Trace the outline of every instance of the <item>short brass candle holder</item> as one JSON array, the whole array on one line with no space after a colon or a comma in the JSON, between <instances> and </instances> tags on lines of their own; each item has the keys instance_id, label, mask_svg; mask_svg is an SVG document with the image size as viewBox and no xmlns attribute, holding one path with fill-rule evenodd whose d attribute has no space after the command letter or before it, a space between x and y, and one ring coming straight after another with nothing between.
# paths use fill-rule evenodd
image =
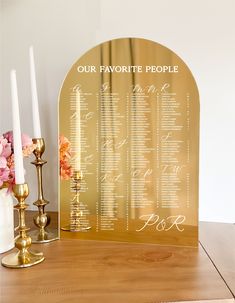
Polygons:
<instances>
[{"instance_id":1,"label":"short brass candle holder","mask_svg":"<svg viewBox=\"0 0 235 303\"><path fill-rule=\"evenodd\" d=\"M34 230L29 233L32 239L32 243L45 243L53 241L58 239L58 231L55 229L49 229L45 228L50 224L50 217L45 211L45 207L49 202L44 199L43 193L42 170L42 166L48 162L44 160L43 161L42 156L45 150L45 143L43 138L34 138L32 143L36 146L34 152L35 157L35 161L31 162L35 166L37 171L38 189L38 200L33 203L34 205L38 207L38 214L34 218L34 223L38 228L38 230Z\"/></svg>"},{"instance_id":2,"label":"short brass candle holder","mask_svg":"<svg viewBox=\"0 0 235 303\"><path fill-rule=\"evenodd\" d=\"M82 173L80 170L75 170L73 176L73 184L72 189L74 190L75 194L74 198L70 206L70 224L66 226L61 228L63 231L78 232L85 232L92 228L83 223L82 220L83 216L84 217L83 211L81 209L80 196Z\"/></svg>"},{"instance_id":3,"label":"short brass candle holder","mask_svg":"<svg viewBox=\"0 0 235 303\"><path fill-rule=\"evenodd\" d=\"M24 184L18 184L14 185L13 190L15 196L19 203L13 207L18 210L19 218L19 225L17 229L19 232L19 236L16 237L15 242L15 247L20 251L9 254L2 259L2 265L6 267L13 268L20 268L29 267L37 264L43 261L45 256L40 252L34 252L29 250L32 242L30 236L27 235L28 228L25 223L25 211L28 205L25 203L25 199L26 199L29 193L28 186L25 182Z\"/></svg>"}]
</instances>

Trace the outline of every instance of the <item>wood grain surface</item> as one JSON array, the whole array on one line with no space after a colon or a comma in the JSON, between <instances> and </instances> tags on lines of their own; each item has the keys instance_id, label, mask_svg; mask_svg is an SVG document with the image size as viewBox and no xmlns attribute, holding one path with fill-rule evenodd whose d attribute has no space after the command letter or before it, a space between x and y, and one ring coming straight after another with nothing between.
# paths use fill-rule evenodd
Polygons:
<instances>
[{"instance_id":1,"label":"wood grain surface","mask_svg":"<svg viewBox=\"0 0 235 303\"><path fill-rule=\"evenodd\" d=\"M220 273L223 277L235 297L235 224L217 223L200 222L200 239L201 243L207 252Z\"/></svg>"},{"instance_id":2,"label":"wood grain surface","mask_svg":"<svg viewBox=\"0 0 235 303\"><path fill-rule=\"evenodd\" d=\"M46 301L52 303L88 303L92 302L101 303L149 303L172 302L209 302L234 302L232 294L228 289L202 247L197 248L166 247L150 244L137 244L75 240L64 239L47 244L35 244L32 248L43 251L46 258L44 262L31 268L21 269L14 269L0 268L0 285L1 289L0 298L0 303L34 303Z\"/></svg>"}]
</instances>

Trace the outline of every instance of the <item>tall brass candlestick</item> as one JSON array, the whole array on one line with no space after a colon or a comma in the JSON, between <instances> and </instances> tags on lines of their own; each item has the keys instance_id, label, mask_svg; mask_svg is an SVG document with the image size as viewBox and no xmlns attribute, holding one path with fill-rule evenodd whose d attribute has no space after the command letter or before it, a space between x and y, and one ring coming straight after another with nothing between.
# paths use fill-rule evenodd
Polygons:
<instances>
[{"instance_id":1,"label":"tall brass candlestick","mask_svg":"<svg viewBox=\"0 0 235 303\"><path fill-rule=\"evenodd\" d=\"M61 228L63 231L80 232L84 232L90 229L92 227L90 227L85 224L81 220L84 216L83 212L81 208L80 197L81 183L82 177L82 173L79 169L74 172L73 179L73 184L72 189L74 190L75 194L74 198L71 204L70 213L70 224L66 226Z\"/></svg>"},{"instance_id":2,"label":"tall brass candlestick","mask_svg":"<svg viewBox=\"0 0 235 303\"><path fill-rule=\"evenodd\" d=\"M28 205L25 203L25 199L26 199L29 193L28 186L25 182L24 184L18 184L14 185L13 190L15 196L19 203L13 207L18 210L19 218L19 225L17 229L19 232L19 236L15 240L15 247L20 251L13 253L9 254L2 259L2 265L6 267L13 268L20 268L29 267L37 264L43 261L45 256L40 252L33 252L29 250L32 242L30 236L27 235L28 228L25 223L25 211Z\"/></svg>"},{"instance_id":3,"label":"tall brass candlestick","mask_svg":"<svg viewBox=\"0 0 235 303\"><path fill-rule=\"evenodd\" d=\"M45 228L50 224L50 217L45 211L45 207L49 202L44 199L43 193L42 170L42 166L48 162L41 158L45 150L45 143L43 138L36 138L32 140L36 147L34 153L35 157L36 157L35 161L31 162L32 164L36 166L38 183L38 200L33 203L34 205L38 207L38 214L34 218L34 222L36 226L37 226L39 230L30 231L30 235L33 243L45 243L53 241L58 239L58 231L55 229L51 229L49 230Z\"/></svg>"}]
</instances>

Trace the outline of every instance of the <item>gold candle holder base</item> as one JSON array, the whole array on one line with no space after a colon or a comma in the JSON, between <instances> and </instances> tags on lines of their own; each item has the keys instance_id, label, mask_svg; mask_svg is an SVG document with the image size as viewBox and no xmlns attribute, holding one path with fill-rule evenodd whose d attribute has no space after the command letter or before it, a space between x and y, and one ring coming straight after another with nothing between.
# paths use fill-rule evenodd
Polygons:
<instances>
[{"instance_id":1,"label":"gold candle holder base","mask_svg":"<svg viewBox=\"0 0 235 303\"><path fill-rule=\"evenodd\" d=\"M44 229L43 233L40 233L40 231L36 230L29 232L30 236L32 239L32 243L46 243L51 242L57 240L58 240L58 230L56 229L52 229L50 228L47 232L47 229Z\"/></svg>"},{"instance_id":2,"label":"gold candle holder base","mask_svg":"<svg viewBox=\"0 0 235 303\"><path fill-rule=\"evenodd\" d=\"M19 203L13 207L18 210L19 216L19 225L17 229L19 232L19 236L17 236L15 242L15 247L20 251L13 253L9 254L2 259L2 265L6 267L13 268L23 268L32 266L42 262L44 259L43 253L39 252L34 252L29 250L32 242L31 238L27 235L27 231L30 229L26 227L25 220L25 211L28 205L24 202L27 197L29 192L28 190L28 186L25 182L24 184L18 184L14 185L13 190L15 196Z\"/></svg>"},{"instance_id":3,"label":"gold candle holder base","mask_svg":"<svg viewBox=\"0 0 235 303\"><path fill-rule=\"evenodd\" d=\"M65 231L74 232L85 232L91 229L91 227L83 227L81 226L77 228L72 227L71 225L67 225L67 226L61 228L61 230Z\"/></svg>"},{"instance_id":4,"label":"gold candle holder base","mask_svg":"<svg viewBox=\"0 0 235 303\"><path fill-rule=\"evenodd\" d=\"M45 207L49 202L45 200L43 195L42 172L42 166L48 162L41 158L45 150L45 143L43 138L34 138L32 143L36 145L34 152L35 157L35 161L31 162L35 166L37 171L38 187L38 200L33 203L34 205L38 207L38 214L34 218L34 223L38 228L38 230L34 230L29 233L32 239L32 243L47 243L58 239L58 232L56 229L52 229L46 228L50 223L50 217L45 211Z\"/></svg>"},{"instance_id":5,"label":"gold candle holder base","mask_svg":"<svg viewBox=\"0 0 235 303\"><path fill-rule=\"evenodd\" d=\"M45 258L44 258L42 253L38 253L30 251L26 252L23 257L20 252L16 253L12 253L8 255L2 259L2 265L5 267L18 269L16 268L23 268L30 267L37 264L41 263Z\"/></svg>"},{"instance_id":6,"label":"gold candle holder base","mask_svg":"<svg viewBox=\"0 0 235 303\"><path fill-rule=\"evenodd\" d=\"M70 224L60 228L64 231L75 232L85 232L91 229L91 227L89 226L84 225L82 221L81 223L81 218L83 217L83 213L80 206L80 199L79 199L81 187L82 173L80 170L78 170L74 172L73 179L73 184L72 189L74 189L75 193L75 198L72 204L71 205L70 220Z\"/></svg>"}]
</instances>

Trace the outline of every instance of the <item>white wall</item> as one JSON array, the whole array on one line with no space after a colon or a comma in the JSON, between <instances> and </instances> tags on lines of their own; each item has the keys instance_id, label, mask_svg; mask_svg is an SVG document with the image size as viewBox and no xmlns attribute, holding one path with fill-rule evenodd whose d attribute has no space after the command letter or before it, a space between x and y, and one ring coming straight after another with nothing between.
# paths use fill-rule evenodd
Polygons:
<instances>
[{"instance_id":1,"label":"white wall","mask_svg":"<svg viewBox=\"0 0 235 303\"><path fill-rule=\"evenodd\" d=\"M235 82L235 20L234 16L235 8L235 0L132 0L2 0L2 19L1 33L2 37L1 56L0 89L1 108L0 115L0 132L11 129L10 106L9 70L13 67L17 70L22 119L22 127L24 131L32 135L32 122L31 115L28 58L28 48L30 44L34 44L37 67L38 86L43 133L47 143L47 151L45 157L49 162L45 168L45 195L51 202L50 208L54 208L56 204L57 187L56 174L57 115L56 110L58 93L63 80L73 62L85 52L95 45L106 40L119 37L142 37L156 41L172 49L188 64L194 75L198 84L201 98L201 135L200 158L200 220L231 222L235 222L235 179L234 175L235 167L235 148L234 137L235 121L234 117L235 107L235 99L233 90ZM27 165L28 179L32 193L30 197L31 202L35 197L35 173L32 166Z\"/></svg>"}]
</instances>

